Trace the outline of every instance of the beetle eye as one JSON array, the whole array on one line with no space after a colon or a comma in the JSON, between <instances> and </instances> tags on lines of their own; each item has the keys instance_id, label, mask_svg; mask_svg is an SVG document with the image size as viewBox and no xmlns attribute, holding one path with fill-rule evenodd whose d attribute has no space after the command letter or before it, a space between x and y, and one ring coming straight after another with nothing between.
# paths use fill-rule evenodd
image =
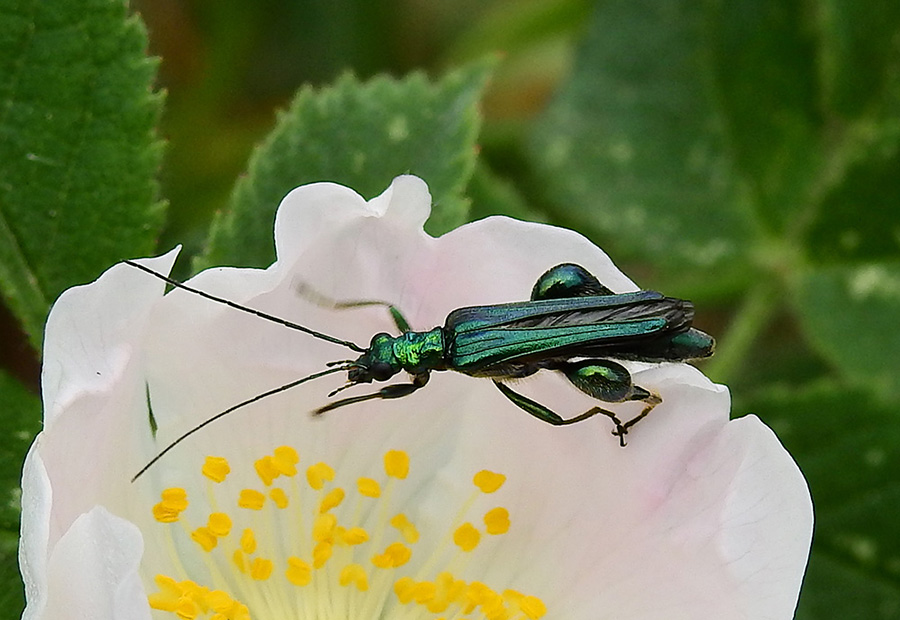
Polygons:
<instances>
[{"instance_id":1,"label":"beetle eye","mask_svg":"<svg viewBox=\"0 0 900 620\"><path fill-rule=\"evenodd\" d=\"M371 376L377 381L384 381L392 377L395 373L391 365L385 362L377 362L371 366L370 371Z\"/></svg>"}]
</instances>

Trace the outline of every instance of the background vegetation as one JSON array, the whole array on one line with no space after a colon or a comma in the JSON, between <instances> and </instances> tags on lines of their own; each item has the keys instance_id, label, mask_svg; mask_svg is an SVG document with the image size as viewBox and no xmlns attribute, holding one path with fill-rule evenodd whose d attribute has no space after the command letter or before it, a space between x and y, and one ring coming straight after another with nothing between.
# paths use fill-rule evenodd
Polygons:
<instances>
[{"instance_id":1,"label":"background vegetation","mask_svg":"<svg viewBox=\"0 0 900 620\"><path fill-rule=\"evenodd\" d=\"M807 476L816 506L816 536L797 616L800 620L900 618L900 414L900 4L891 0L437 0L256 0L145 0L126 7L120 0L0 0L0 289L4 301L0 344L0 615L18 618L24 601L16 565L19 475L25 452L39 426L38 371L42 326L51 303L65 288L93 280L115 261L187 245L179 277L208 264L264 265L271 260L271 219L280 197L297 184L325 179L347 184L371 198L400 173L411 172L427 179L435 198L432 234L496 212L578 228L606 251L641 285L695 300L698 325L719 337L718 355L702 368L733 391L735 416L755 412L776 430Z\"/></svg>"}]
</instances>

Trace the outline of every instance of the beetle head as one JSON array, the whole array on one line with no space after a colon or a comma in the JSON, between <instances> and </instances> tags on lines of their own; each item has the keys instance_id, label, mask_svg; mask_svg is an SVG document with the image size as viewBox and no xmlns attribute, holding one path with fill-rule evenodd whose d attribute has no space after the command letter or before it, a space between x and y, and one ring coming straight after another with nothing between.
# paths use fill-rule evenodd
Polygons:
<instances>
[{"instance_id":1,"label":"beetle head","mask_svg":"<svg viewBox=\"0 0 900 620\"><path fill-rule=\"evenodd\" d=\"M369 383L376 381L386 381L402 370L400 364L395 354L393 348L394 337L386 333L377 333L372 339L369 347L353 364L348 370L348 379L350 384Z\"/></svg>"}]
</instances>

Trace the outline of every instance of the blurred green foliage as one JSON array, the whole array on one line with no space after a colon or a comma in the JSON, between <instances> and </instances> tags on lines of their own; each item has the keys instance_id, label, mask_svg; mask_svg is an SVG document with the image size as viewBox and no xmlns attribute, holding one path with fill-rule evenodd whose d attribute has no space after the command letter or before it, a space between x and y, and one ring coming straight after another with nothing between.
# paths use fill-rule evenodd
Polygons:
<instances>
[{"instance_id":1,"label":"blurred green foliage","mask_svg":"<svg viewBox=\"0 0 900 620\"><path fill-rule=\"evenodd\" d=\"M0 27L0 97L3 104L0 120L0 202L3 220L0 229L0 288L35 347L39 347L48 305L74 282L95 279L101 260L116 261L126 252L153 250L155 231L163 224L164 212L157 200L158 186L155 174L161 160L162 146L153 133L161 111L162 97L147 88L155 75L156 61L146 57L144 25L121 4L102 0L38 4L11 0L3 2Z\"/></svg>"},{"instance_id":2,"label":"blurred green foliage","mask_svg":"<svg viewBox=\"0 0 900 620\"><path fill-rule=\"evenodd\" d=\"M698 326L719 336L718 354L703 369L732 388L735 416L754 411L772 426L805 471L817 508L816 538L797 618L900 618L900 544L892 518L900 509L900 371L900 3L887 0L670 0L564 0L424 1L146 0L127 8L118 0L0 1L0 290L4 299L0 422L7 437L26 438L3 444L0 482L12 497L27 441L40 423L34 387L40 328L52 299L66 287L90 281L116 260L161 252L180 242L198 263L261 264L269 257L271 219L280 194L303 181L328 180L346 183L371 198L398 173L415 172L430 182L436 201L432 232L496 212L579 229L607 251L639 284L695 300ZM0 521L0 573L11 573L17 516L7 510ZM21 584L4 578L0 596L15 618L22 605ZM161 60L155 80L145 46ZM161 148L155 132L168 141L160 169Z\"/></svg>"}]
</instances>

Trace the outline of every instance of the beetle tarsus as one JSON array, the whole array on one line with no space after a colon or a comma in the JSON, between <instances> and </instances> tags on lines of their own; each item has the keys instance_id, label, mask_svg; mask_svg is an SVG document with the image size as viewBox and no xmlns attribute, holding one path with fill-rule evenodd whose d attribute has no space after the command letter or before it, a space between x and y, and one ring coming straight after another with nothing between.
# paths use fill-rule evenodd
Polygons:
<instances>
[{"instance_id":1,"label":"beetle tarsus","mask_svg":"<svg viewBox=\"0 0 900 620\"><path fill-rule=\"evenodd\" d=\"M649 392L649 395L640 399L648 405L643 409L641 413L626 422L622 422L615 416L610 416L613 421L616 425L616 429L611 433L615 436L619 437L620 447L625 447L626 443L624 437L630 428L645 417L658 405L662 402L662 398L655 394Z\"/></svg>"}]
</instances>

